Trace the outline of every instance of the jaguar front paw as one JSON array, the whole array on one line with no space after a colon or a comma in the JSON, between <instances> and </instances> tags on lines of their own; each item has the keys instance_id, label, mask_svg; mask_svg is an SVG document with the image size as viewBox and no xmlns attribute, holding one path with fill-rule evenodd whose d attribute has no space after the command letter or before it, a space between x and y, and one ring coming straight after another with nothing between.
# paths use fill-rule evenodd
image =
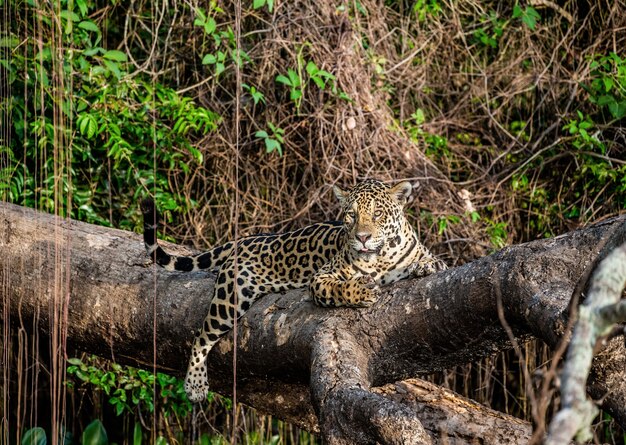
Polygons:
<instances>
[{"instance_id":1,"label":"jaguar front paw","mask_svg":"<svg viewBox=\"0 0 626 445\"><path fill-rule=\"evenodd\" d=\"M449 269L446 263L438 259L434 259L426 262L417 262L412 264L410 272L413 276L417 277L421 277L433 274L442 271Z\"/></svg>"},{"instance_id":2,"label":"jaguar front paw","mask_svg":"<svg viewBox=\"0 0 626 445\"><path fill-rule=\"evenodd\" d=\"M354 279L349 282L351 288L348 292L348 305L354 307L368 307L375 303L378 300L380 291L376 281L371 276L367 275Z\"/></svg>"}]
</instances>

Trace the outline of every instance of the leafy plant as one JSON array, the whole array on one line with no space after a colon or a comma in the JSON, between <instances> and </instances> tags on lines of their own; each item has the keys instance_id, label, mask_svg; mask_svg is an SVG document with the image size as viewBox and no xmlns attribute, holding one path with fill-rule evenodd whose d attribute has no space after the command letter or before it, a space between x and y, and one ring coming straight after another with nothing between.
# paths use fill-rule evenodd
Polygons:
<instances>
[{"instance_id":1,"label":"leafy plant","mask_svg":"<svg viewBox=\"0 0 626 445\"><path fill-rule=\"evenodd\" d=\"M72 32L63 34L64 72L72 76L74 88L68 92L59 92L46 74L55 71L58 58L50 43L44 42L40 49L38 40L31 38L21 41L5 37L0 43L11 50L12 57L0 61L7 75L12 95L3 97L0 106L3 115L10 109L14 119L9 119L11 133L7 143L0 147L0 152L7 162L3 163L0 179L0 196L5 200L94 223L131 229L140 226L135 204L139 195L149 192L154 194L159 206L166 210L165 218L170 219L169 209L184 213L192 204L170 190L170 177L176 176L183 181L192 174L192 165L203 163L203 154L195 145L203 136L217 129L221 116L140 73L133 73L126 54L120 50L101 48L102 32L90 16L94 4L81 2L63 4L72 9L62 14L64 27ZM55 143L60 138L70 142L72 154ZM63 125L54 116L55 111L62 113L67 123ZM26 90L43 92L28 98L21 94ZM59 172L58 164L65 162L66 155L68 167ZM210 30L212 23L204 16L204 23ZM44 19L43 27L54 26ZM13 51L19 43L21 51Z\"/></svg>"},{"instance_id":2,"label":"leafy plant","mask_svg":"<svg viewBox=\"0 0 626 445\"><path fill-rule=\"evenodd\" d=\"M309 61L306 66L306 71L309 75L309 79L315 83L320 89L325 89L328 83L332 82L336 79L334 75L324 70L319 69L313 61Z\"/></svg>"},{"instance_id":3,"label":"leafy plant","mask_svg":"<svg viewBox=\"0 0 626 445\"><path fill-rule=\"evenodd\" d=\"M600 141L596 135L591 132L594 127L594 123L589 116L585 116L582 112L577 111L577 119L570 119L568 123L562 127L563 129L568 131L571 135L575 136L571 143L578 149L591 149L598 148L603 153L607 152L604 144Z\"/></svg>"},{"instance_id":4,"label":"leafy plant","mask_svg":"<svg viewBox=\"0 0 626 445\"><path fill-rule=\"evenodd\" d=\"M303 94L302 84L302 80L297 72L293 69L289 68L286 76L281 74L281 75L276 76L276 82L280 83L289 87L290 91L290 99L296 103L296 108L299 109Z\"/></svg>"},{"instance_id":5,"label":"leafy plant","mask_svg":"<svg viewBox=\"0 0 626 445\"><path fill-rule=\"evenodd\" d=\"M263 139L265 143L267 153L271 153L277 151L281 157L283 153L282 149L282 145L284 142L284 129L277 127L272 123L268 122L267 124L271 133L271 134L264 130L260 130L255 133L255 136L260 139Z\"/></svg>"},{"instance_id":6,"label":"leafy plant","mask_svg":"<svg viewBox=\"0 0 626 445\"><path fill-rule=\"evenodd\" d=\"M446 215L440 216L437 220L438 234L441 235L447 229L449 225L454 224L458 224L461 220L461 219L458 215L454 215L450 214L452 215Z\"/></svg>"},{"instance_id":7,"label":"leafy plant","mask_svg":"<svg viewBox=\"0 0 626 445\"><path fill-rule=\"evenodd\" d=\"M605 56L597 55L592 59L590 65L592 81L587 85L582 85L589 94L589 100L603 109L607 109L613 119L620 119L626 116L626 59L621 57L615 53L612 52Z\"/></svg>"},{"instance_id":8,"label":"leafy plant","mask_svg":"<svg viewBox=\"0 0 626 445\"><path fill-rule=\"evenodd\" d=\"M199 7L195 9L196 17L194 21L194 26L202 27L205 34L209 36L213 35L217 28L217 23L215 19L211 16L206 13L203 8Z\"/></svg>"},{"instance_id":9,"label":"leafy plant","mask_svg":"<svg viewBox=\"0 0 626 445\"><path fill-rule=\"evenodd\" d=\"M82 434L81 441L82 445L108 445L108 437L104 427L100 420L96 419L89 424L85 429Z\"/></svg>"},{"instance_id":10,"label":"leafy plant","mask_svg":"<svg viewBox=\"0 0 626 445\"><path fill-rule=\"evenodd\" d=\"M517 2L513 9L513 13L512 17L515 19L520 19L530 30L535 30L537 23L541 20L541 16L536 9L529 5L523 9Z\"/></svg>"},{"instance_id":11,"label":"leafy plant","mask_svg":"<svg viewBox=\"0 0 626 445\"><path fill-rule=\"evenodd\" d=\"M507 21L500 18L496 12L492 10L486 17L482 17L481 21L484 25L473 32L473 43L478 43L490 48L495 49L497 48L499 39L503 34Z\"/></svg>"},{"instance_id":12,"label":"leafy plant","mask_svg":"<svg viewBox=\"0 0 626 445\"><path fill-rule=\"evenodd\" d=\"M108 445L109 441L103 424L99 419L95 419L85 428L81 436L80 445ZM24 432L20 445L46 445L48 442L46 431L40 427L33 427ZM59 443L66 445L73 445L77 444L74 439L71 433L61 429ZM141 442L135 442L135 445L141 445Z\"/></svg>"},{"instance_id":13,"label":"leafy plant","mask_svg":"<svg viewBox=\"0 0 626 445\"><path fill-rule=\"evenodd\" d=\"M495 248L500 249L504 247L507 243L508 235L506 231L507 223L505 222L495 222L489 219L486 219L488 225L486 229L488 235L491 243Z\"/></svg>"},{"instance_id":14,"label":"leafy plant","mask_svg":"<svg viewBox=\"0 0 626 445\"><path fill-rule=\"evenodd\" d=\"M416 142L421 144L425 144L427 155L437 158L450 156L451 153L448 147L448 140L444 137L424 130L424 125L427 120L423 109L419 108L411 115L411 120L408 120L403 123L403 127L407 130L412 139Z\"/></svg>"},{"instance_id":15,"label":"leafy plant","mask_svg":"<svg viewBox=\"0 0 626 445\"><path fill-rule=\"evenodd\" d=\"M249 93L253 100L255 105L257 105L260 103L266 104L266 100L264 94L256 89L256 87L252 86L249 85L244 83L245 84L242 84L243 89L244 89Z\"/></svg>"},{"instance_id":16,"label":"leafy plant","mask_svg":"<svg viewBox=\"0 0 626 445\"><path fill-rule=\"evenodd\" d=\"M44 429L40 427L33 427L25 432L23 436L22 435L21 445L47 445L47 437L46 433Z\"/></svg>"},{"instance_id":17,"label":"leafy plant","mask_svg":"<svg viewBox=\"0 0 626 445\"><path fill-rule=\"evenodd\" d=\"M274 0L253 0L253 9L257 10L267 6L269 12L271 13L273 12L274 4Z\"/></svg>"},{"instance_id":18,"label":"leafy plant","mask_svg":"<svg viewBox=\"0 0 626 445\"><path fill-rule=\"evenodd\" d=\"M68 375L74 376L84 383L89 383L105 393L108 397L108 401L115 409L116 414L120 415L125 412L134 413L136 409L146 410L149 414L154 412L156 403L155 394L159 397L159 405L166 416L171 414L182 417L186 416L193 408L185 394L183 380L161 373L155 373L131 367L125 367L115 363L110 363L106 368L96 362L95 356L91 356L85 362L78 358L69 358L67 371ZM212 400L213 395L209 393L209 400Z\"/></svg>"},{"instance_id":19,"label":"leafy plant","mask_svg":"<svg viewBox=\"0 0 626 445\"><path fill-rule=\"evenodd\" d=\"M103 424L99 419L95 419L85 428L81 436L80 445L108 445L109 441L107 433ZM45 430L40 427L33 427L25 432L21 441L21 445L47 445L48 440ZM132 445L142 445L143 441L143 436L141 424L135 421ZM71 433L62 431L59 443L66 445L78 445ZM156 444L167 444L167 441L160 435L156 440Z\"/></svg>"},{"instance_id":20,"label":"leafy plant","mask_svg":"<svg viewBox=\"0 0 626 445\"><path fill-rule=\"evenodd\" d=\"M423 22L429 16L437 16L442 10L439 0L417 0L414 4L412 10L416 15L419 22Z\"/></svg>"}]
</instances>

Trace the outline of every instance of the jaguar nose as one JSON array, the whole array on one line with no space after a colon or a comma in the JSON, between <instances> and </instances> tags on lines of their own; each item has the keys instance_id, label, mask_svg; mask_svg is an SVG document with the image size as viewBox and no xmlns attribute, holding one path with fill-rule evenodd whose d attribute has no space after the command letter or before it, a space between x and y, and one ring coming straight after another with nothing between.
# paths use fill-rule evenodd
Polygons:
<instances>
[{"instance_id":1,"label":"jaguar nose","mask_svg":"<svg viewBox=\"0 0 626 445\"><path fill-rule=\"evenodd\" d=\"M363 245L371 238L371 234L369 233L357 233L356 235L357 239L359 239Z\"/></svg>"}]
</instances>

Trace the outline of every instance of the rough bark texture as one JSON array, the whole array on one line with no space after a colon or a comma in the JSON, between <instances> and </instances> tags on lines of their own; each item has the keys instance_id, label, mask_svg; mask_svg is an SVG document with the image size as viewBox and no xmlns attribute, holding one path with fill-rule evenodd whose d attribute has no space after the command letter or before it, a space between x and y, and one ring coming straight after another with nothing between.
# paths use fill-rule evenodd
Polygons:
<instances>
[{"instance_id":1,"label":"rough bark texture","mask_svg":"<svg viewBox=\"0 0 626 445\"><path fill-rule=\"evenodd\" d=\"M590 441L593 437L591 425L598 412L596 407L586 394L586 383L592 364L595 343L610 333L616 323L626 321L625 301L620 300L626 284L626 243L615 249L610 255L601 262L595 272L585 302L579 307L576 325L573 331L565 363L561 375L561 410L552 418L545 445L559 445L567 442L574 438L579 442Z\"/></svg>"},{"instance_id":2,"label":"rough bark texture","mask_svg":"<svg viewBox=\"0 0 626 445\"><path fill-rule=\"evenodd\" d=\"M450 423L442 440L441 419L451 416L435 403L424 401L424 409L417 409L415 403L371 388L472 361L508 346L507 337L500 325L496 309L497 285L501 292L506 318L518 336L533 334L553 345L565 331L568 301L579 280L598 258L626 239L625 216L555 238L507 248L491 256L430 277L400 282L384 290L379 302L369 309L321 309L312 304L305 290L263 297L238 323L237 382L239 400L314 431L320 429L328 443L455 443L502 443L502 435L519 444L527 426L503 415L497 427L483 428L494 415L476 405L466 404L465 419ZM161 369L183 374L194 329L200 325L208 309L213 282L209 275L169 273L149 265L139 235L56 218L5 203L0 205L0 281L6 284L11 322L48 332L50 308L61 304L66 317L67 340L72 346L123 362L152 367L154 360ZM209 358L210 382L214 390L228 394L232 386L233 337L231 333L218 343ZM596 394L603 394L619 377L624 381L622 345L599 358L591 384ZM615 386L604 400L604 407L623 421L625 389L622 383ZM156 359L153 346L153 322L156 327ZM65 289L64 298L54 298Z\"/></svg>"}]
</instances>

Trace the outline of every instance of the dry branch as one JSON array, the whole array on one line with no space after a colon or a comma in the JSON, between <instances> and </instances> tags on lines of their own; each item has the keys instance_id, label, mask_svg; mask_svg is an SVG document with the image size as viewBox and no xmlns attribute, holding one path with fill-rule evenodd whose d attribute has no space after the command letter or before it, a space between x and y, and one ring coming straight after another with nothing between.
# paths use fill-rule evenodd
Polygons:
<instances>
[{"instance_id":1,"label":"dry branch","mask_svg":"<svg viewBox=\"0 0 626 445\"><path fill-rule=\"evenodd\" d=\"M449 415L434 402L425 401L423 410L400 398L388 397L373 388L410 377L463 364L508 347L507 337L500 325L496 309L495 284L501 289L505 317L517 336L533 334L552 344L563 334L569 298L586 267L595 261L601 241L609 237L605 251L626 239L626 216L551 239L506 248L491 256L420 280L407 280L388 287L375 306L364 310L341 309L331 310L315 307L304 290L265 296L239 321L237 353L237 383L239 400L314 431L319 428L328 443L412 443L424 443L430 435L435 443L471 443L475 438L486 443L502 443L498 436L479 426L492 414L466 403L468 421L452 423L442 432L440 419ZM139 235L60 219L9 204L0 204L0 280L8 285L7 312L13 325L36 328L50 335L49 313L62 313L63 332L71 346L123 362L183 373L194 327L200 326L208 307L214 280L205 274L177 274L149 267ZM215 390L228 394L232 386L232 334L218 342L209 358L210 382ZM622 416L624 391L621 387L604 398L605 407ZM519 422L502 416L499 433L519 438ZM608 389L597 379L591 383L600 391ZM157 337L156 352L152 346L154 325ZM429 418L423 411L439 413Z\"/></svg>"},{"instance_id":2,"label":"dry branch","mask_svg":"<svg viewBox=\"0 0 626 445\"><path fill-rule=\"evenodd\" d=\"M599 411L595 405L586 395L586 383L592 363L594 348L599 339L609 334L616 323L626 322L626 300L619 301L626 284L626 244L623 244L602 261L594 275L589 294L579 309L578 319L574 329L562 375L562 407L550 424L546 445L558 445L565 444L575 437L577 441L582 442L592 439L591 424Z\"/></svg>"}]
</instances>

